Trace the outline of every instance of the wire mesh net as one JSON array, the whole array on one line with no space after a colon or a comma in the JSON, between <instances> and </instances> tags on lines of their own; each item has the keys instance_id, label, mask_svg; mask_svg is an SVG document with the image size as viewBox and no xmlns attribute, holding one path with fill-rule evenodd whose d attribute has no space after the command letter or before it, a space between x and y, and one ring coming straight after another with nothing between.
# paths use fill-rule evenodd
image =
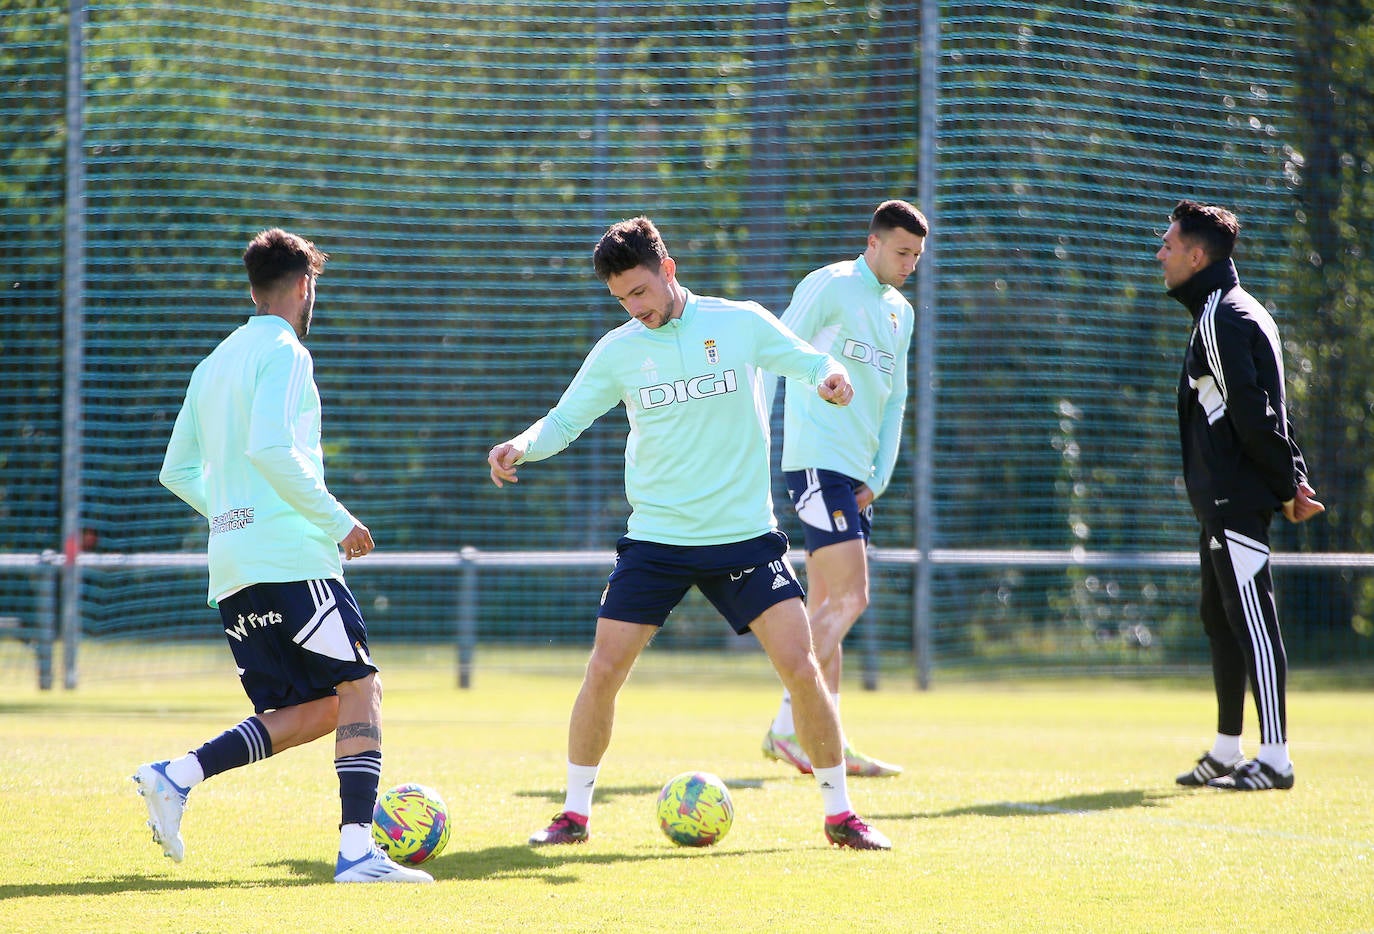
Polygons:
<instances>
[{"instance_id":1,"label":"wire mesh net","mask_svg":"<svg viewBox=\"0 0 1374 934\"><path fill-rule=\"evenodd\" d=\"M328 483L389 552L565 550L607 552L624 527L624 415L612 411L556 460L530 470L517 490L495 491L486 477L487 448L527 426L553 403L594 341L624 316L590 272L590 248L608 223L643 212L658 222L689 289L784 308L793 285L815 267L862 253L869 213L888 196L917 200L920 3L835 1L782 3L420 2L413 0L197 3L91 3L83 37L85 295L80 404L82 548L99 556L203 550L205 522L156 484L164 446L192 366L252 312L239 255L254 232L279 225L308 236L330 255L309 343L323 400ZM914 548L913 429L921 416L935 420L933 544L939 549L1190 550L1195 532L1179 487L1172 393L1188 319L1164 294L1152 257L1171 205L1184 195L1233 205L1247 226L1238 260L1244 282L1265 299L1283 272L1291 35L1286 4L974 3L940 3L939 104L932 246L938 371L931 409L908 405L907 434L894 483L878 505L877 547ZM38 4L2 14L3 291L7 440L0 463L0 552L60 551L61 301L65 7ZM938 664L950 670L1020 664L1162 667L1201 660L1191 568L1029 568L996 563L954 566L935 574L931 623ZM480 642L538 645L586 644L609 559L599 568L484 568L466 592L459 571L389 567L349 572L375 639L451 641L467 600ZM200 570L118 566L84 571L80 620L87 640L159 643L220 638ZM870 668L911 667L912 565L877 562L862 639ZM51 606L50 572L0 570L1 613L29 626ZM695 597L668 625L684 648L721 647L734 638Z\"/></svg>"}]
</instances>

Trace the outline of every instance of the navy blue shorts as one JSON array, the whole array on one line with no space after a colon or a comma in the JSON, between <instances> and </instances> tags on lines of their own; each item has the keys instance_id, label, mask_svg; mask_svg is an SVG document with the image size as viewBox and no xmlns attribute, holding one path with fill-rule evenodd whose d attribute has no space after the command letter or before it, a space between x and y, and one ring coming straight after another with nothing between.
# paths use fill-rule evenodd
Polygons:
<instances>
[{"instance_id":1,"label":"navy blue shorts","mask_svg":"<svg viewBox=\"0 0 1374 934\"><path fill-rule=\"evenodd\" d=\"M862 510L858 508L855 492L864 482L837 472L821 469L784 472L788 494L803 525L805 550L810 554L825 546L860 538L867 542L871 537L873 504Z\"/></svg>"},{"instance_id":2,"label":"navy blue shorts","mask_svg":"<svg viewBox=\"0 0 1374 934\"><path fill-rule=\"evenodd\" d=\"M617 560L602 596L599 617L661 627L672 610L682 599L694 584L740 635L749 631L750 624L772 606L791 598L804 599L804 592L787 559L789 545L785 534L776 530L750 540L722 545L676 546L621 538L617 544Z\"/></svg>"},{"instance_id":3,"label":"navy blue shorts","mask_svg":"<svg viewBox=\"0 0 1374 934\"><path fill-rule=\"evenodd\" d=\"M361 679L377 671L368 654L365 622L353 597L341 580L326 579L283 583L260 583L245 588L218 602L227 640L239 671L241 683L257 712L289 707L336 694L337 684Z\"/></svg>"}]
</instances>

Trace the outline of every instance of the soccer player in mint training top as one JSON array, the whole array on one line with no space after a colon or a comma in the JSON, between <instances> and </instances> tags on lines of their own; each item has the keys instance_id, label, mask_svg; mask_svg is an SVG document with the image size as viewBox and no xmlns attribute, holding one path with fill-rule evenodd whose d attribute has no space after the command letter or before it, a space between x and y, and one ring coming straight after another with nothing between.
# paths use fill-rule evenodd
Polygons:
<instances>
[{"instance_id":1,"label":"soccer player in mint training top","mask_svg":"<svg viewBox=\"0 0 1374 934\"><path fill-rule=\"evenodd\" d=\"M570 717L565 805L549 826L530 837L531 846L585 842L595 780L611 737L616 697L638 656L691 586L696 585L740 635L753 631L793 697L798 731L823 795L825 835L835 846L889 850L891 843L854 814L848 796L838 720L814 654L800 586L787 560L787 537L777 529L771 501L768 427L763 388L764 370L785 375L811 388L826 404L847 405L853 394L845 369L792 334L760 305L695 295L678 283L675 263L650 219L641 216L612 225L598 242L593 257L595 273L632 318L598 340L554 409L519 435L490 449L488 461L495 485L517 482L517 466L557 455L599 416L623 403L631 426L626 445L625 490L632 512L600 605L591 657Z\"/></svg>"},{"instance_id":2,"label":"soccer player in mint training top","mask_svg":"<svg viewBox=\"0 0 1374 934\"><path fill-rule=\"evenodd\" d=\"M243 253L256 314L230 335L195 368L166 453L160 481L208 520L209 604L217 608L245 690L257 714L180 758L144 764L133 777L147 806L153 837L168 858L181 862L185 851L179 828L190 790L206 779L333 733L342 818L335 882L432 882L428 873L394 863L372 843L371 827L382 764L380 744L381 684L369 655L364 619L343 580L340 547L351 561L374 550L371 532L332 496L325 485L321 440L321 412L311 356L301 343L311 329L316 280L328 257L307 240L278 228L258 233Z\"/></svg>"},{"instance_id":3,"label":"soccer player in mint training top","mask_svg":"<svg viewBox=\"0 0 1374 934\"><path fill-rule=\"evenodd\" d=\"M838 712L844 639L869 603L868 549L874 502L888 488L898 454L907 392L907 355L915 321L912 307L898 290L913 272L924 249L929 224L920 211L906 201L892 200L880 204L871 217L864 254L814 270L799 283L781 320L792 332L845 363L856 391L853 405L840 409L821 403L807 387L787 378L782 462L788 493L803 527L807 570L807 609L814 636L817 657ZM763 740L764 755L810 773L812 764L797 740L790 692L784 691L778 714ZM846 739L843 747L848 775L881 776L900 774L901 767L855 751Z\"/></svg>"},{"instance_id":4,"label":"soccer player in mint training top","mask_svg":"<svg viewBox=\"0 0 1374 934\"><path fill-rule=\"evenodd\" d=\"M1312 488L1286 412L1282 347L1277 326L1264 306L1241 287L1231 255L1240 229L1236 216L1227 209L1186 200L1177 203L1157 254L1168 294L1187 308L1193 321L1178 388L1178 414L1186 491L1200 525L1201 618L1210 645L1217 710L1217 732L1213 744L1177 782L1185 786L1208 785L1238 792L1293 788L1294 774L1287 741L1286 702L1286 658L1274 600L1270 567L1269 526L1276 511L1292 522L1302 522L1324 511ZM1258 714L1260 741L1256 758L1244 759L1241 742L1247 679L1252 690Z\"/></svg>"}]
</instances>

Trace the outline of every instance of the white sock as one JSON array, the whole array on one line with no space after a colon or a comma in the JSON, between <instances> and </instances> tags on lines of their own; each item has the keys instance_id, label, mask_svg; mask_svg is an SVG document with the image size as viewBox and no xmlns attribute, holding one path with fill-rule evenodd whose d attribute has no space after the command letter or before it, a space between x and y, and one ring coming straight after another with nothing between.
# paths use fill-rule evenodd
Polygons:
<instances>
[{"instance_id":1,"label":"white sock","mask_svg":"<svg viewBox=\"0 0 1374 934\"><path fill-rule=\"evenodd\" d=\"M165 769L167 776L178 785L188 790L204 780L204 774L203 769L197 757L193 753L189 753L184 756L169 762Z\"/></svg>"},{"instance_id":2,"label":"white sock","mask_svg":"<svg viewBox=\"0 0 1374 934\"><path fill-rule=\"evenodd\" d=\"M586 817L590 816L593 792L600 765L584 766L575 764L569 761L567 767L567 783L565 795L564 811L569 811Z\"/></svg>"},{"instance_id":3,"label":"white sock","mask_svg":"<svg viewBox=\"0 0 1374 934\"><path fill-rule=\"evenodd\" d=\"M824 812L827 817L853 811L847 791L845 762L841 761L838 765L827 768L814 768L813 771L822 794Z\"/></svg>"},{"instance_id":4,"label":"white sock","mask_svg":"<svg viewBox=\"0 0 1374 934\"><path fill-rule=\"evenodd\" d=\"M1210 753L1213 758L1223 763L1229 764L1242 757L1241 744L1241 737L1218 733Z\"/></svg>"},{"instance_id":5,"label":"white sock","mask_svg":"<svg viewBox=\"0 0 1374 934\"><path fill-rule=\"evenodd\" d=\"M373 841L370 824L351 823L342 825L340 831L340 853L346 860L356 860L369 852L373 845Z\"/></svg>"},{"instance_id":6,"label":"white sock","mask_svg":"<svg viewBox=\"0 0 1374 934\"><path fill-rule=\"evenodd\" d=\"M1291 770L1292 764L1289 757L1288 744L1284 743L1261 743L1257 757L1259 761L1269 766L1281 774L1285 774Z\"/></svg>"},{"instance_id":7,"label":"white sock","mask_svg":"<svg viewBox=\"0 0 1374 934\"><path fill-rule=\"evenodd\" d=\"M792 706L790 693L785 689L783 693L779 709L772 726L773 732L784 735L791 735L796 733L793 717Z\"/></svg>"}]
</instances>

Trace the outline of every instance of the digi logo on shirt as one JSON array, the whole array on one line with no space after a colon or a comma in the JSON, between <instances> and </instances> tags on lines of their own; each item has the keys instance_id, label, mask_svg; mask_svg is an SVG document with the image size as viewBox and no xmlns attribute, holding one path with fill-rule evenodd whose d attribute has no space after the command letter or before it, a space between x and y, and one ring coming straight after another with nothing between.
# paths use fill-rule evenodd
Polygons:
<instances>
[{"instance_id":1,"label":"digi logo on shirt","mask_svg":"<svg viewBox=\"0 0 1374 934\"><path fill-rule=\"evenodd\" d=\"M640 405L646 410L697 399L702 399L737 391L737 379L734 369L729 369L720 374L710 373L683 380L675 380L669 383L660 383L639 388Z\"/></svg>"},{"instance_id":2,"label":"digi logo on shirt","mask_svg":"<svg viewBox=\"0 0 1374 934\"><path fill-rule=\"evenodd\" d=\"M883 373L890 374L895 370L895 355L874 347L866 343L851 339L847 339L842 350L843 356L861 363L872 365Z\"/></svg>"}]
</instances>

